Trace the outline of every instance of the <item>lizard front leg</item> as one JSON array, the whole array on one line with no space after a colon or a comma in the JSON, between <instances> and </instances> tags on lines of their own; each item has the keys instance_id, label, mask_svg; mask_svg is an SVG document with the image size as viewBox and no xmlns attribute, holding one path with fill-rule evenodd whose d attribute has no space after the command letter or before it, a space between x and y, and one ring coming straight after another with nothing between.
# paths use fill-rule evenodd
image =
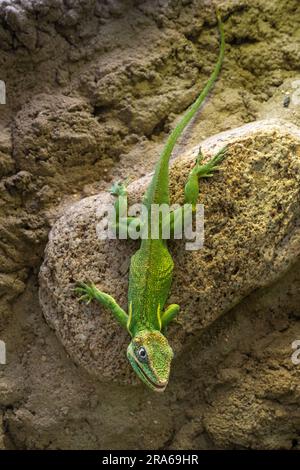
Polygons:
<instances>
[{"instance_id":1,"label":"lizard front leg","mask_svg":"<svg viewBox=\"0 0 300 470\"><path fill-rule=\"evenodd\" d=\"M166 310L162 313L161 318L161 329L164 333L165 332L167 327L172 320L174 320L178 313L179 313L180 307L178 304L170 304L172 305L168 306Z\"/></svg>"},{"instance_id":2,"label":"lizard front leg","mask_svg":"<svg viewBox=\"0 0 300 470\"><path fill-rule=\"evenodd\" d=\"M113 297L99 290L93 283L89 284L83 283L78 283L76 289L75 287L75 292L82 296L78 299L84 301L88 304L93 300L96 300L100 303L105 307L110 309L114 316L121 326L127 329L127 325L128 317L127 313L119 306Z\"/></svg>"}]
</instances>

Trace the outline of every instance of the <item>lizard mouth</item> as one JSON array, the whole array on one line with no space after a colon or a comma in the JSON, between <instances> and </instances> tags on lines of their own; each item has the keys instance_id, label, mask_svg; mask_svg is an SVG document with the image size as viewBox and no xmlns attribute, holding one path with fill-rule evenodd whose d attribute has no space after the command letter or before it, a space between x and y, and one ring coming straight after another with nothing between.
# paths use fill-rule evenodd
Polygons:
<instances>
[{"instance_id":1,"label":"lizard mouth","mask_svg":"<svg viewBox=\"0 0 300 470\"><path fill-rule=\"evenodd\" d=\"M162 383L162 384L154 382L153 380L148 377L140 365L133 356L134 355L130 354L132 359L133 359L139 370L139 371L145 380L150 386L153 389L158 392L162 392L164 391L166 387L168 382Z\"/></svg>"}]
</instances>

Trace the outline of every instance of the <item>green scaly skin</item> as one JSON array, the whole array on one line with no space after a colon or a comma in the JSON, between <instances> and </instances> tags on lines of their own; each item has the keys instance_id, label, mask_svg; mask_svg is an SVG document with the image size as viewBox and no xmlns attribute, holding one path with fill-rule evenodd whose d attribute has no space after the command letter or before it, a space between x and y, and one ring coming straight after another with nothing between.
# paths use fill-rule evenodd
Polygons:
<instances>
[{"instance_id":1,"label":"green scaly skin","mask_svg":"<svg viewBox=\"0 0 300 470\"><path fill-rule=\"evenodd\" d=\"M172 258L168 250L166 240L149 238L142 240L140 248L131 258L129 278L128 303L128 314L123 310L111 296L97 289L94 284L79 284L75 291L81 295L81 299L89 302L94 299L110 309L122 327L127 329L132 339L127 350L127 357L134 370L143 382L154 391L164 391L168 383L173 352L164 334L169 323L175 318L179 311L179 305L173 304L164 309L170 290L174 265ZM152 204L169 204L169 162L172 151L178 139L207 96L219 74L223 60L225 43L222 21L217 13L219 31L221 40L218 60L212 73L202 92L191 106L170 135L158 162L151 182L144 197L143 203L148 209L148 221L150 227L150 210ZM206 164L202 164L202 154L200 150L196 163L189 176L185 189L185 202L195 207L199 193L199 177L211 177L224 157L226 148L222 150ZM113 195L126 197L127 193L124 185L117 183L110 189ZM133 218L129 218L118 223L130 224ZM118 201L115 206L118 216ZM144 224L141 219L138 224Z\"/></svg>"}]
</instances>

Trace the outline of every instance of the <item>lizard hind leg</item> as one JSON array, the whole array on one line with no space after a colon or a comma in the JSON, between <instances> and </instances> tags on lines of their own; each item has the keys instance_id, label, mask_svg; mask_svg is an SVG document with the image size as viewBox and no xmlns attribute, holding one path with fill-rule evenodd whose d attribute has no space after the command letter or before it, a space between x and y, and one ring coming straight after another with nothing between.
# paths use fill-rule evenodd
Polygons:
<instances>
[{"instance_id":1,"label":"lizard hind leg","mask_svg":"<svg viewBox=\"0 0 300 470\"><path fill-rule=\"evenodd\" d=\"M194 210L198 199L199 193L199 178L212 177L214 173L218 168L221 163L225 157L227 147L223 147L219 152L210 159L207 163L203 164L203 155L200 147L199 151L194 168L190 172L187 182L185 186L185 204L192 204Z\"/></svg>"},{"instance_id":2,"label":"lizard hind leg","mask_svg":"<svg viewBox=\"0 0 300 470\"><path fill-rule=\"evenodd\" d=\"M126 181L123 183L119 181L115 182L114 182L110 189L110 193L115 196L122 196L126 197L127 196Z\"/></svg>"},{"instance_id":3,"label":"lizard hind leg","mask_svg":"<svg viewBox=\"0 0 300 470\"><path fill-rule=\"evenodd\" d=\"M116 219L114 225L117 235L121 238L130 238L131 231L130 226L133 231L139 231L140 227L140 218L138 217L128 216L127 213L128 208L127 195L126 180L125 183L119 182L115 182L110 189L110 193L117 198L114 204L115 212Z\"/></svg>"},{"instance_id":4,"label":"lizard hind leg","mask_svg":"<svg viewBox=\"0 0 300 470\"><path fill-rule=\"evenodd\" d=\"M214 172L216 171L221 163L224 159L226 154L227 149L226 145L218 151L207 163L203 164L202 165L203 159L203 155L200 147L199 152L196 162L195 172L197 173L198 177L212 177Z\"/></svg>"}]
</instances>

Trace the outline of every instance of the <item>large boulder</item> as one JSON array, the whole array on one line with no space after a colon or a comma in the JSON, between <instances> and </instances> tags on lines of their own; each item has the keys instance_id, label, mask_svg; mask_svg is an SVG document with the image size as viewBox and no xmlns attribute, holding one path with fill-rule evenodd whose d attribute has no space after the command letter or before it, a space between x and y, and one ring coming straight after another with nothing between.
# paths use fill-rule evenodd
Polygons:
<instances>
[{"instance_id":1,"label":"large boulder","mask_svg":"<svg viewBox=\"0 0 300 470\"><path fill-rule=\"evenodd\" d=\"M277 119L252 123L211 137L200 144L207 158L227 143L228 147L227 156L218 173L212 178L201 182L201 195L199 199L205 206L205 241L202 249L195 251L186 251L184 240L169 243L175 266L173 284L169 300L181 306L179 321L170 326L168 336L171 344L177 353L189 342L189 338L196 335L256 289L270 284L284 274L300 255L300 130L294 125ZM86 198L71 206L52 228L40 273L40 300L46 320L55 331L71 358L98 379L128 384L136 381L126 358L126 352L129 336L116 322L109 311L95 302L87 306L79 302L73 291L76 281L93 281L98 287L114 296L123 308L127 309L128 270L130 257L138 247L138 241L99 240L96 228L100 221L101 207L114 200L108 193L101 193L95 196ZM170 182L172 202L182 202L184 185L198 149L196 148L172 162L170 170ZM149 176L129 185L129 202L140 201L149 181Z\"/></svg>"}]
</instances>

